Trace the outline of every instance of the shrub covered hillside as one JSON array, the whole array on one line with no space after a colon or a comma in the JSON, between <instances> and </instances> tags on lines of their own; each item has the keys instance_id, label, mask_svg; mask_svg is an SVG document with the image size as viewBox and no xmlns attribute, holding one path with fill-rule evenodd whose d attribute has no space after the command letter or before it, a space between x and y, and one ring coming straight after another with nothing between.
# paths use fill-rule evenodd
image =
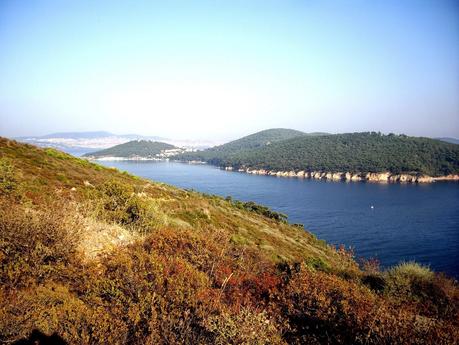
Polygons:
<instances>
[{"instance_id":1,"label":"shrub covered hillside","mask_svg":"<svg viewBox=\"0 0 459 345\"><path fill-rule=\"evenodd\" d=\"M0 138L0 343L12 343L18 340L49 336L73 344L426 344L455 344L459 338L458 323L459 290L456 282L413 263L405 263L386 271L380 271L375 263L367 262L359 268L348 251L331 247L296 225L289 225L284 216L262 206L179 189L163 184L141 179L76 158L52 149L42 149Z\"/></svg>"}]
</instances>

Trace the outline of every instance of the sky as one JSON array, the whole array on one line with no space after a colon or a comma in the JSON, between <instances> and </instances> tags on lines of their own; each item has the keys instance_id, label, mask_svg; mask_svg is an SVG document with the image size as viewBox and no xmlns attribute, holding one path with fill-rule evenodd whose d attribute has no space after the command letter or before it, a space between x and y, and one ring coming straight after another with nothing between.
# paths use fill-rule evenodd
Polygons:
<instances>
[{"instance_id":1,"label":"sky","mask_svg":"<svg viewBox=\"0 0 459 345\"><path fill-rule=\"evenodd\" d=\"M292 128L309 132L337 132L376 131L435 137L444 136L459 137L459 1L437 0L307 1L115 1L16 1L0 0L0 135L7 137L41 135L54 132L105 130L120 134L132 133L173 138L224 140L275 127Z\"/></svg>"}]
</instances>

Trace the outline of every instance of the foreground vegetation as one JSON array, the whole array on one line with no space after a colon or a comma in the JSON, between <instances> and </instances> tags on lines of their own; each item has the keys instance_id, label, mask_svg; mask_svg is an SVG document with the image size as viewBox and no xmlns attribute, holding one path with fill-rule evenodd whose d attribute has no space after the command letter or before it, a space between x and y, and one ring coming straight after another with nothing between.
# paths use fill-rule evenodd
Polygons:
<instances>
[{"instance_id":1,"label":"foreground vegetation","mask_svg":"<svg viewBox=\"0 0 459 345\"><path fill-rule=\"evenodd\" d=\"M180 159L187 160L200 160L223 167L262 169L276 171L307 171L365 173L388 172L394 174L406 173L423 174L431 176L442 176L459 173L459 146L427 138L410 137L403 135L384 135L373 132L329 135L299 135L286 139L282 137L276 141L271 140L262 145L247 145L247 139L258 137L259 133L224 145L199 152L184 154Z\"/></svg>"},{"instance_id":2,"label":"foreground vegetation","mask_svg":"<svg viewBox=\"0 0 459 345\"><path fill-rule=\"evenodd\" d=\"M0 343L10 343L38 332L59 337L72 344L180 344L455 344L459 338L459 289L455 281L413 263L406 263L382 272L376 262L366 262L358 266L349 251L327 245L297 225L288 225L285 216L253 203L245 203L183 190L141 179L79 159L51 149L44 150L0 138Z\"/></svg>"}]
</instances>

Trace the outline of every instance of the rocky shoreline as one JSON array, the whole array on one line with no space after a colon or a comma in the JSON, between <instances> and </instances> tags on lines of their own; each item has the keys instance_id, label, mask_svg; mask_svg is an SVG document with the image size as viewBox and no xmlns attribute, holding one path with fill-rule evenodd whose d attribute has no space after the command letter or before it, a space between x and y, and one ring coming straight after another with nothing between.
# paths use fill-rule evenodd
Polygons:
<instances>
[{"instance_id":1,"label":"rocky shoreline","mask_svg":"<svg viewBox=\"0 0 459 345\"><path fill-rule=\"evenodd\" d=\"M264 175L281 177L302 178L336 181L362 181L388 183L430 183L438 181L459 181L459 175L455 174L444 176L436 177L420 174L393 174L389 172L371 173L330 172L314 171L277 171L261 169L241 168L237 169L233 167L224 167L225 170L242 172L257 175Z\"/></svg>"}]
</instances>

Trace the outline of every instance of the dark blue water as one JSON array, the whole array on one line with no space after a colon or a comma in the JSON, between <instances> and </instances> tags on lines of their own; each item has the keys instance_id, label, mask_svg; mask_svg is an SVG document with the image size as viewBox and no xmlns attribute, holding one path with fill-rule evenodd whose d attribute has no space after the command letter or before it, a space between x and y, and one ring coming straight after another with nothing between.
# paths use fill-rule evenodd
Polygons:
<instances>
[{"instance_id":1,"label":"dark blue water","mask_svg":"<svg viewBox=\"0 0 459 345\"><path fill-rule=\"evenodd\" d=\"M268 206L289 216L289 221L304 224L305 228L331 244L343 244L354 249L357 256L378 258L383 266L390 266L402 261L413 260L428 265L436 271L442 271L459 278L459 183L453 182L426 184L392 184L331 182L292 178L279 178L267 176L257 176L234 172L227 172L211 166L203 165L192 165L168 162L142 162L124 161L122 162L100 162L106 165L125 170L133 174L181 187L224 196L230 195L235 199L247 201L251 200Z\"/></svg>"}]
</instances>

